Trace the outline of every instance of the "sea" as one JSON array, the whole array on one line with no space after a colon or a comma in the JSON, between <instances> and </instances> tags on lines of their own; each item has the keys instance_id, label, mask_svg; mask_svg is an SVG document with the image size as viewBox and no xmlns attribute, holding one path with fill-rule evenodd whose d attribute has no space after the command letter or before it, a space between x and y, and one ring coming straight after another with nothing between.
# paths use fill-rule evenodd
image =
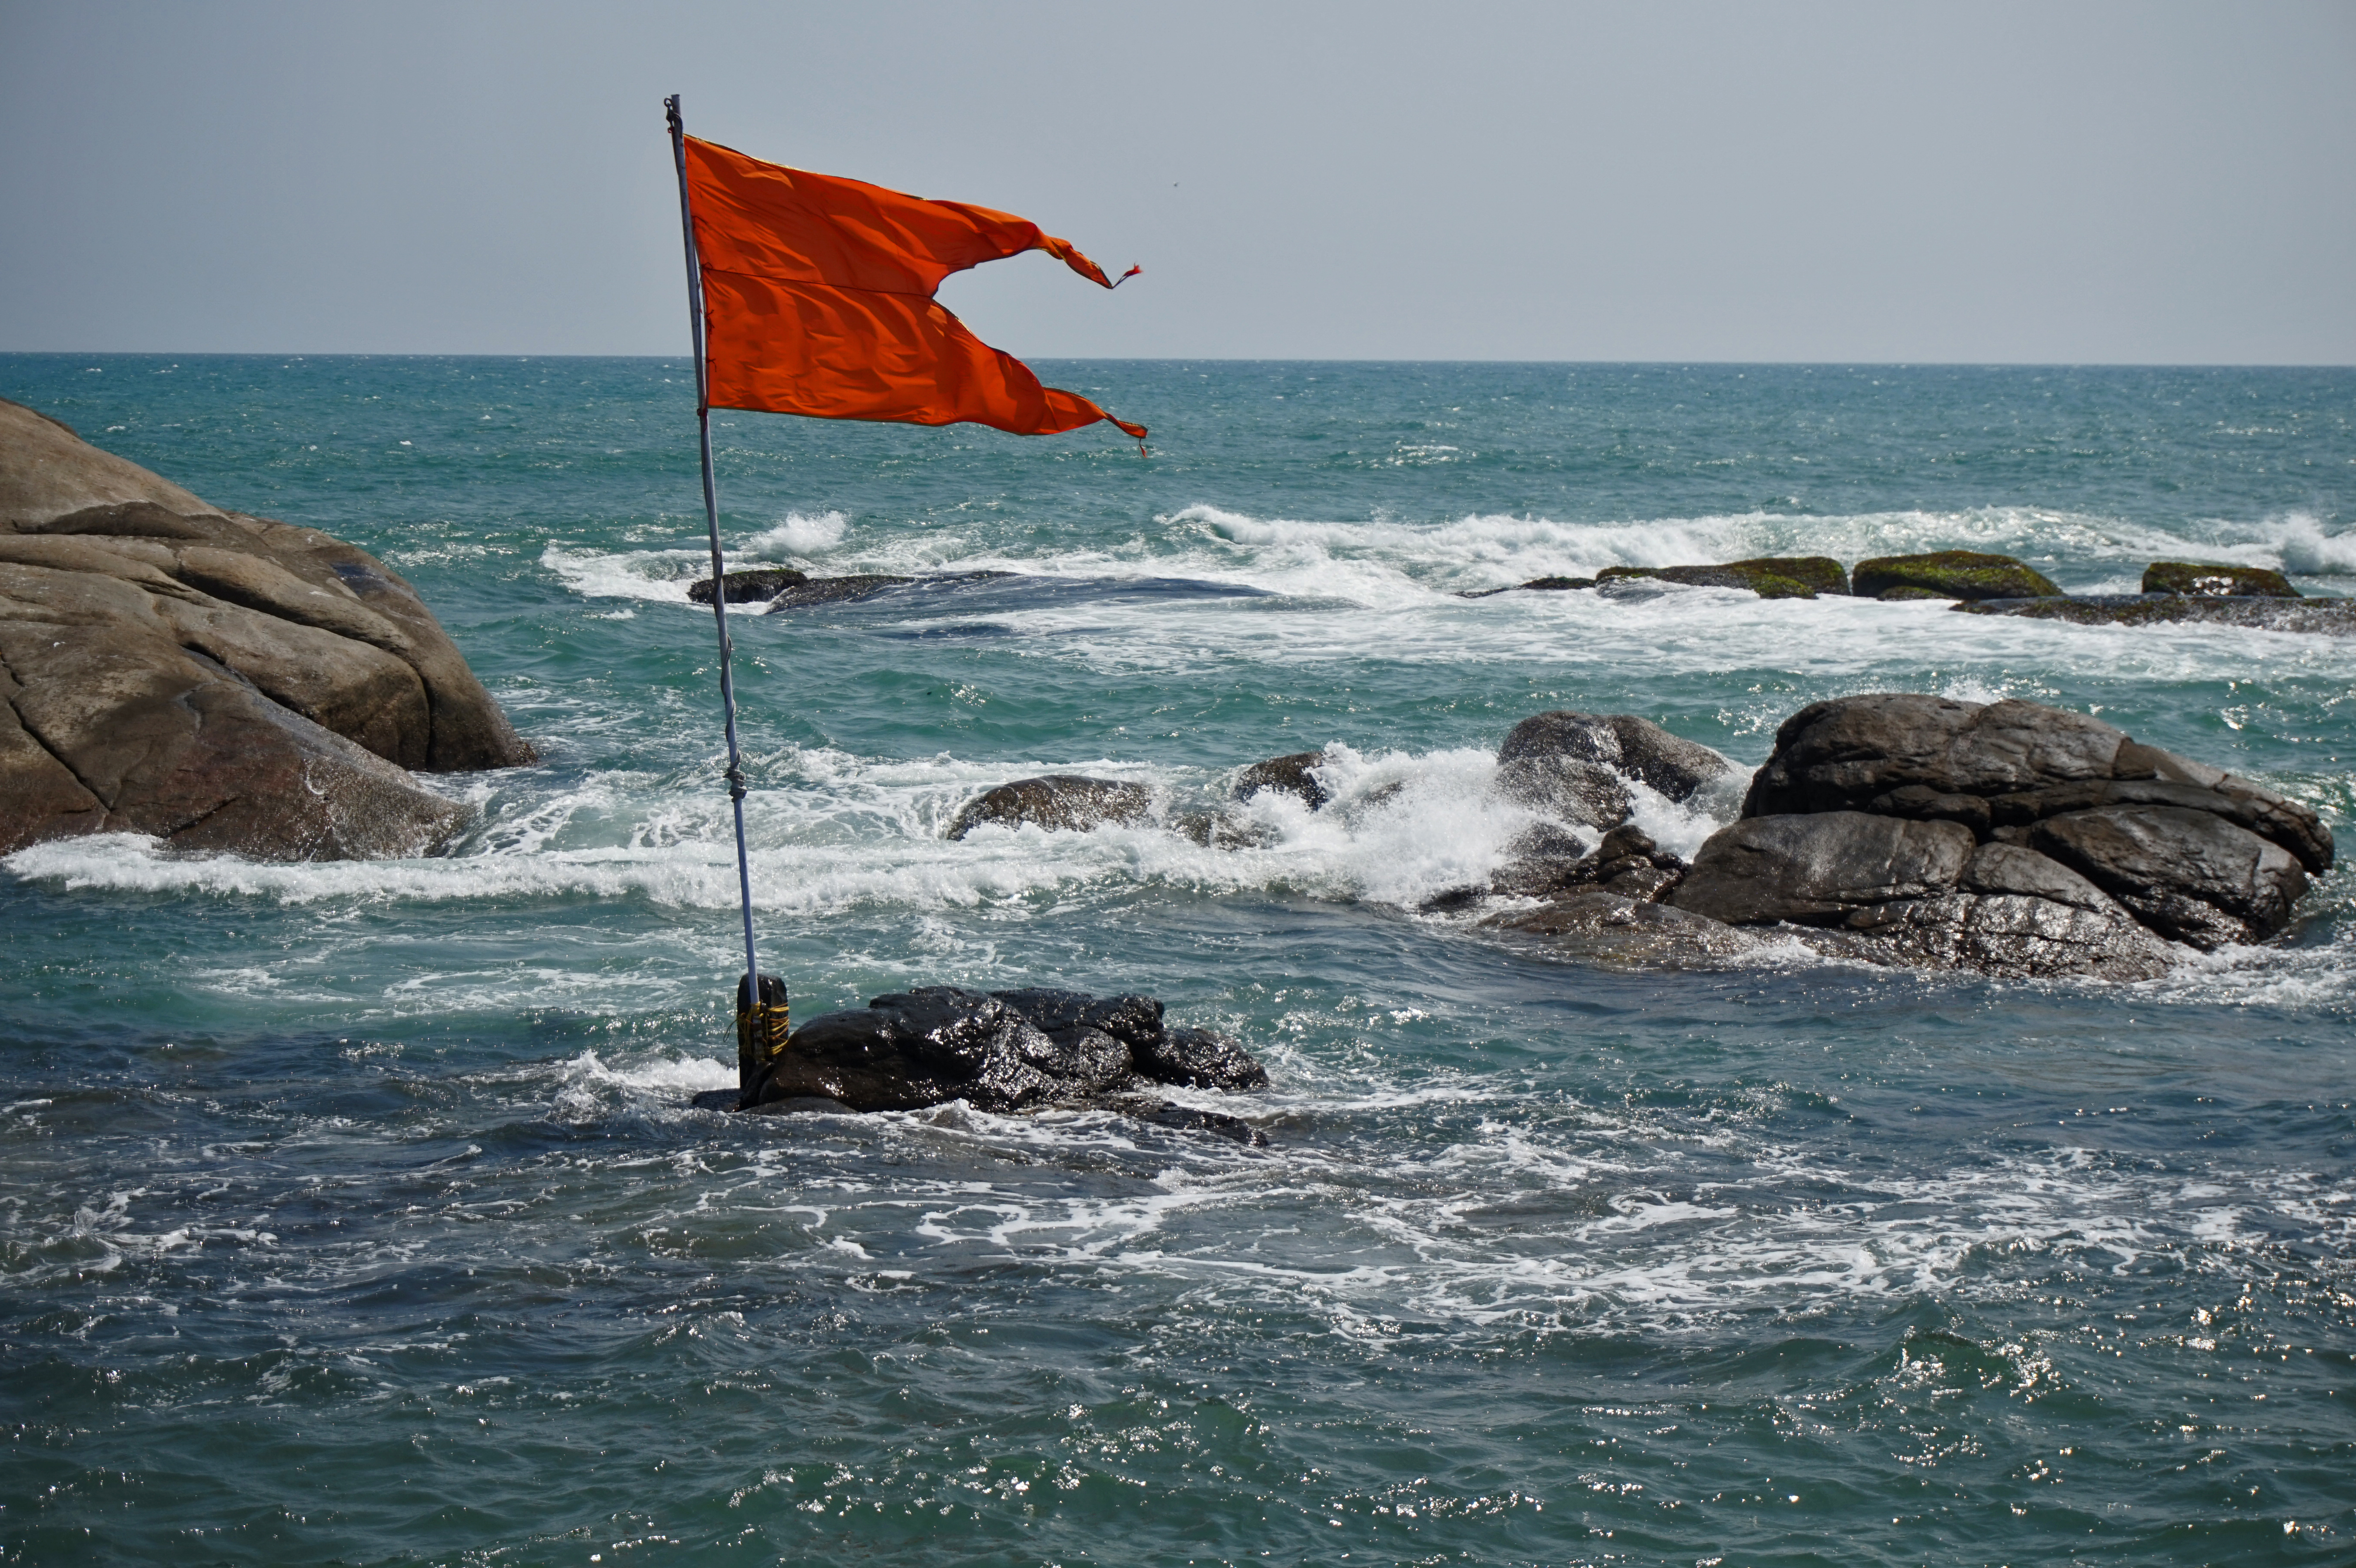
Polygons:
<instances>
[{"instance_id":1,"label":"sea","mask_svg":"<svg viewBox=\"0 0 2356 1568\"><path fill-rule=\"evenodd\" d=\"M695 1102L734 1083L731 1003L743 960L717 676L689 363L670 358L7 356L0 389L221 506L320 528L375 552L418 589L542 761L427 783L478 814L448 853L402 862L263 863L118 836L34 846L0 864L0 1563L152 1564L2324 1564L2356 1559L2356 640L2218 625L2080 626L1839 598L1769 602L1733 591L1464 593L1610 566L1964 548L2020 555L2072 592L2131 592L2156 559L2277 566L2308 594L2356 593L2356 370L1090 360L1037 368L1152 432L1145 453L1105 426L1055 437L715 414L721 527L730 563L921 579L872 600L733 619L757 940L802 1019L922 984L1141 992L1246 1042L1271 1073L1265 1091L1174 1097L1243 1118L1259 1143L1089 1110L739 1116ZM2321 813L2342 853L2279 942L2195 958L2159 981L2029 983L1861 966L1780 947L1719 968L1611 967L1512 942L1428 901L1485 878L1531 819L1490 787L1504 733L1547 709L1641 714L1753 768L1803 704L1873 690L2050 703L2265 783ZM978 791L1051 772L1149 784L1155 819L1086 831L943 830ZM1246 833L1200 844L1180 828L1257 759L1321 749L1333 804L1258 795ZM1640 823L1688 855L1734 805L1648 801Z\"/></svg>"}]
</instances>

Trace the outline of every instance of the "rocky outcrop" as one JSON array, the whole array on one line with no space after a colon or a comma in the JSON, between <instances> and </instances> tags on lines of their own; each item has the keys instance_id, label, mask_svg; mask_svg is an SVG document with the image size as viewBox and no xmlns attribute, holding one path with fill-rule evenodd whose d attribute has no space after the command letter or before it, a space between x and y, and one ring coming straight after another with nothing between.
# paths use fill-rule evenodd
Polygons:
<instances>
[{"instance_id":1,"label":"rocky outcrop","mask_svg":"<svg viewBox=\"0 0 2356 1568\"><path fill-rule=\"evenodd\" d=\"M1823 557L1760 558L1727 563L1653 568L1617 566L1605 569L1597 577L1597 584L1621 580L1652 579L1689 586L1750 589L1762 598L1814 598L1821 594L1847 596L1850 592L1848 577L1837 560Z\"/></svg>"},{"instance_id":2,"label":"rocky outcrop","mask_svg":"<svg viewBox=\"0 0 2356 1568\"><path fill-rule=\"evenodd\" d=\"M2356 635L2356 599L2297 598L2287 599L2254 596L2117 595L2040 598L1960 603L1954 608L1967 613L2057 620L2089 625L2134 625L2179 623L2216 623L2275 631L2344 636Z\"/></svg>"},{"instance_id":3,"label":"rocky outcrop","mask_svg":"<svg viewBox=\"0 0 2356 1568\"><path fill-rule=\"evenodd\" d=\"M828 603L862 600L918 581L911 577L872 574L810 579L785 586L769 596L768 614Z\"/></svg>"},{"instance_id":4,"label":"rocky outcrop","mask_svg":"<svg viewBox=\"0 0 2356 1568\"><path fill-rule=\"evenodd\" d=\"M1091 1103L1157 1116L1171 1108L1139 1095L1162 1085L1238 1092L1266 1085L1267 1072L1239 1043L1213 1030L1170 1026L1160 1000L1141 996L1098 997L1066 990L1037 988L983 993L950 986L874 997L868 1008L820 1016L794 1029L782 1051L762 1066L742 1097L744 1108L904 1110L962 1101L982 1110L1003 1113Z\"/></svg>"},{"instance_id":5,"label":"rocky outcrop","mask_svg":"<svg viewBox=\"0 0 2356 1568\"><path fill-rule=\"evenodd\" d=\"M1734 764L1711 748L1676 737L1655 723L1633 715L1600 715L1557 709L1525 720L1508 733L1499 749L1499 787L1510 797L1569 824L1605 830L1625 821L1633 805L1627 786L1631 781L1644 784L1672 801L1684 801L1706 785L1734 772Z\"/></svg>"},{"instance_id":6,"label":"rocky outcrop","mask_svg":"<svg viewBox=\"0 0 2356 1568\"><path fill-rule=\"evenodd\" d=\"M0 853L49 838L109 830L150 834L180 847L282 859L423 854L448 839L467 814L414 782L407 770L454 772L523 764L533 757L412 588L369 554L317 531L217 508L156 475L81 442L64 424L0 400Z\"/></svg>"},{"instance_id":7,"label":"rocky outcrop","mask_svg":"<svg viewBox=\"0 0 2356 1568\"><path fill-rule=\"evenodd\" d=\"M2147 566L2140 582L2143 593L2202 597L2249 597L2292 599L2302 597L2281 572L2268 569L2241 566L2176 562L2155 562Z\"/></svg>"},{"instance_id":8,"label":"rocky outcrop","mask_svg":"<svg viewBox=\"0 0 2356 1568\"><path fill-rule=\"evenodd\" d=\"M2014 557L1957 549L1860 560L1851 573L1852 591L1857 596L1886 599L1927 598L1972 601L2060 595L2061 590L2047 578Z\"/></svg>"},{"instance_id":9,"label":"rocky outcrop","mask_svg":"<svg viewBox=\"0 0 2356 1568\"><path fill-rule=\"evenodd\" d=\"M789 589L798 588L810 581L806 573L795 569L768 568L729 571L722 580L727 603L770 602ZM709 605L714 602L714 581L707 577L690 585L688 592L691 602Z\"/></svg>"},{"instance_id":10,"label":"rocky outcrop","mask_svg":"<svg viewBox=\"0 0 2356 1568\"><path fill-rule=\"evenodd\" d=\"M1049 830L1083 831L1105 824L1130 824L1150 816L1153 799L1148 787L1133 783L1070 774L1055 774L1019 780L991 789L964 804L944 835L950 839L960 839L985 824L1012 828L1027 825Z\"/></svg>"},{"instance_id":11,"label":"rocky outcrop","mask_svg":"<svg viewBox=\"0 0 2356 1568\"><path fill-rule=\"evenodd\" d=\"M1730 926L1833 933L1835 949L1881 961L1954 965L2001 975L2087 974L2126 979L2158 974L2173 960L2172 943L2203 950L2263 941L2285 929L2311 874L2332 865L2333 840L2315 813L2262 786L2143 743L2093 718L2024 702L1973 703L1914 694L1879 694L1812 705L1784 723L1769 761L1754 777L1740 820L1710 837L1668 901Z\"/></svg>"}]
</instances>

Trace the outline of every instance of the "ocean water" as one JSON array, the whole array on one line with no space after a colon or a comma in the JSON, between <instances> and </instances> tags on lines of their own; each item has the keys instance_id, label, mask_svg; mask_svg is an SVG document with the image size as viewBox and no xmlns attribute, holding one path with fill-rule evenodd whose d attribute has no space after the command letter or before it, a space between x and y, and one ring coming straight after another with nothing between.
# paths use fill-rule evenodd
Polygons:
<instances>
[{"instance_id":1,"label":"ocean water","mask_svg":"<svg viewBox=\"0 0 2356 1568\"><path fill-rule=\"evenodd\" d=\"M482 811L454 853L416 862L289 866L171 855L128 837L37 847L0 861L0 1562L296 1563L2344 1563L2356 1559L2356 871L2324 878L2293 935L2142 985L2018 984L1862 969L1785 953L1717 972L1617 971L1510 946L1420 902L1486 873L1527 818L1488 793L1494 744L1516 720L1552 707L1640 713L1755 765L1784 715L1826 696L1895 688L2072 707L2308 801L2356 848L2356 642L2216 626L2092 628L1855 602L1769 603L1716 590L1458 597L1459 592L1610 565L1968 547L2022 554L2072 591L2131 591L2147 560L2182 557L2279 566L2310 593L2356 592L2356 371L1118 363L1041 367L1153 431L1151 456L1101 431L1047 439L716 415L731 562L846 571L1017 573L775 617L735 619L760 939L804 1018L919 983L1142 990L1250 1042L1274 1082L1221 1104L1265 1132L1262 1147L1087 1113L732 1118L690 1103L732 1082L736 921L709 613L684 597L705 570L689 376L680 361L9 356L0 389L222 505L322 527L379 553L416 584L545 762L434 784ZM1237 764L1323 746L1340 800L1320 815L1262 796L1258 848L1205 848L1164 826L940 837L977 788L1048 770L1144 781L1167 816L1217 798ZM1641 820L1689 851L1731 807L1650 803Z\"/></svg>"}]
</instances>

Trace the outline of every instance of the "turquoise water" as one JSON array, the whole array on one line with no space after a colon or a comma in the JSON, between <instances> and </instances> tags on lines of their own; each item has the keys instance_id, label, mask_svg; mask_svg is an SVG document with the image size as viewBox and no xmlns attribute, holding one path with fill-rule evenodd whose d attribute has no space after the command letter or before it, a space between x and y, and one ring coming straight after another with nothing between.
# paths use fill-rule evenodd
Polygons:
<instances>
[{"instance_id":1,"label":"turquoise water","mask_svg":"<svg viewBox=\"0 0 2356 1568\"><path fill-rule=\"evenodd\" d=\"M1484 874L1526 819L1484 789L1505 730L1548 707L1640 712L1754 765L1794 708L1860 689L2023 697L2083 710L2309 801L2356 848L2356 643L2221 627L2094 628L1696 590L1639 599L1456 592L1608 565L1972 547L2023 554L2073 591L2131 591L2146 561L2178 556L2282 566L2308 592L2356 592L2356 372L1087 362L1042 370L1153 429L1151 456L1100 432L1046 439L717 416L731 564L1024 574L737 623L760 934L804 1017L919 982L1142 989L1251 1041L1274 1083L1232 1103L1268 1135L1262 1148L1088 1113L736 1119L687 1104L734 1075L723 1002L740 966L713 677L688 379L676 361L9 357L0 389L220 504L319 526L377 551L418 586L545 763L436 784L483 811L454 855L408 863L283 866L174 857L121 837L35 848L1 862L0 1559L32 1562L1260 1563L2348 1563L2356 1531L2356 872L2326 878L2294 937L2133 987L2000 983L1859 970L1791 954L1721 973L1615 973L1505 946L1421 901ZM1210 849L1159 827L939 837L975 789L1051 769L1147 781L1172 814L1217 795L1237 763L1323 745L1342 799L1316 817L1263 795L1261 848ZM1688 851L1714 821L1655 803L1646 824Z\"/></svg>"}]
</instances>

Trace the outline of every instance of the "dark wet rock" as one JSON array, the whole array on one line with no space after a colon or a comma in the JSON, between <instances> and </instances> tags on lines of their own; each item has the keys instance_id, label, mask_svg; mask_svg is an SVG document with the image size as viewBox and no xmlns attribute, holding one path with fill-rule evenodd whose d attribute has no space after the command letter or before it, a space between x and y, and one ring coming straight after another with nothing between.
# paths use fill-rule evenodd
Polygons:
<instances>
[{"instance_id":1,"label":"dark wet rock","mask_svg":"<svg viewBox=\"0 0 2356 1568\"><path fill-rule=\"evenodd\" d=\"M1955 890L1976 847L1972 831L1950 821L1915 821L1847 811L1749 817L1722 829L1708 839L1669 901L1682 909L1734 925L1839 925L1862 908Z\"/></svg>"},{"instance_id":2,"label":"dark wet rock","mask_svg":"<svg viewBox=\"0 0 2356 1568\"><path fill-rule=\"evenodd\" d=\"M2073 812L2039 821L2029 838L2035 849L2084 875L2155 932L2206 951L2226 944L2260 942L2288 925L2293 907L2307 889L2307 878L2296 858L2284 848L2209 811L2165 805L2125 805Z\"/></svg>"},{"instance_id":3,"label":"dark wet rock","mask_svg":"<svg viewBox=\"0 0 2356 1568\"><path fill-rule=\"evenodd\" d=\"M1509 860L1486 887L1452 890L1425 902L1427 912L1464 907L1485 896L1517 898L1551 898L1580 890L1599 889L1641 901L1655 901L1679 882L1687 870L1686 863L1632 824L1613 828L1591 852L1581 852L1580 840L1562 829L1543 823L1518 837L1509 850Z\"/></svg>"},{"instance_id":4,"label":"dark wet rock","mask_svg":"<svg viewBox=\"0 0 2356 1568\"><path fill-rule=\"evenodd\" d=\"M2178 562L2156 562L2148 565L2140 582L2143 593L2202 597L2248 597L2295 599L2302 597L2280 571L2262 568Z\"/></svg>"},{"instance_id":5,"label":"dark wet rock","mask_svg":"<svg viewBox=\"0 0 2356 1568\"><path fill-rule=\"evenodd\" d=\"M2084 715L2015 701L1981 705L1914 694L1878 694L1812 705L1783 725L1768 763L1756 773L1740 820L1713 835L1667 902L1743 927L1790 924L1839 934L1809 943L1876 962L1952 965L1999 975L2087 974L2118 980L2158 972L2179 949L2262 941L2286 928L2308 876L2332 865L2333 837L2311 810L2261 785L2159 749Z\"/></svg>"},{"instance_id":6,"label":"dark wet rock","mask_svg":"<svg viewBox=\"0 0 2356 1568\"><path fill-rule=\"evenodd\" d=\"M1658 725L1632 715L1600 715L1557 709L1525 720L1510 731L1499 748L1500 787L1512 796L1572 823L1607 829L1626 820L1631 805L1625 781L1637 780L1674 802L1688 799L1702 787L1735 772L1733 763L1712 749L1675 736Z\"/></svg>"},{"instance_id":7,"label":"dark wet rock","mask_svg":"<svg viewBox=\"0 0 2356 1568\"><path fill-rule=\"evenodd\" d=\"M1860 597L1889 597L1892 590L1917 590L1936 596L1966 601L2021 598L2059 594L2062 591L2048 579L2016 558L1959 549L1874 559L1859 562L1851 574L1852 591Z\"/></svg>"},{"instance_id":8,"label":"dark wet rock","mask_svg":"<svg viewBox=\"0 0 2356 1568\"><path fill-rule=\"evenodd\" d=\"M1873 694L1810 705L1783 723L1768 763L1755 775L1742 811L1746 816L1862 809L1908 785L1924 785L1935 794L1987 795L2111 776L2125 733L2089 717L2014 700L1985 705L1919 694Z\"/></svg>"},{"instance_id":9,"label":"dark wet rock","mask_svg":"<svg viewBox=\"0 0 2356 1568\"><path fill-rule=\"evenodd\" d=\"M407 770L457 772L522 764L533 757L412 589L375 558L321 532L220 509L130 463L81 443L61 423L0 400L0 854L44 839L109 830L152 834L178 847L275 859L370 858L426 853L446 842L471 814L418 784Z\"/></svg>"},{"instance_id":10,"label":"dark wet rock","mask_svg":"<svg viewBox=\"0 0 2356 1568\"><path fill-rule=\"evenodd\" d=\"M1234 1091L1265 1086L1269 1079L1265 1070L1236 1040L1216 1031L1197 1028L1167 1029L1157 1042L1136 1050L1138 1073L1152 1082L1181 1086Z\"/></svg>"},{"instance_id":11,"label":"dark wet rock","mask_svg":"<svg viewBox=\"0 0 2356 1568\"><path fill-rule=\"evenodd\" d=\"M2222 774L2216 784L2207 785L2158 779L2091 781L1993 797L1987 804L1994 823L2008 827L2029 825L2047 818L2109 806L2147 805L2198 810L2218 817L2289 851L2308 872L2327 871L2334 859L2334 841L2315 814L2273 792Z\"/></svg>"},{"instance_id":12,"label":"dark wet rock","mask_svg":"<svg viewBox=\"0 0 2356 1568\"><path fill-rule=\"evenodd\" d=\"M1131 824L1151 815L1151 793L1145 785L1065 773L1014 781L986 792L965 804L951 822L945 837L961 840L976 828L989 824L1012 828L1027 824L1049 830L1083 831L1105 824Z\"/></svg>"},{"instance_id":13,"label":"dark wet rock","mask_svg":"<svg viewBox=\"0 0 2356 1568\"><path fill-rule=\"evenodd\" d=\"M2121 982L2152 978L2167 971L2174 957L2166 944L2123 913L2089 909L2041 897L1957 891L1922 899L1894 901L1862 911L1841 932L1799 934L1802 943L1831 955L1922 967L1959 969L1998 977L2025 978L2086 976Z\"/></svg>"},{"instance_id":14,"label":"dark wet rock","mask_svg":"<svg viewBox=\"0 0 2356 1568\"><path fill-rule=\"evenodd\" d=\"M1111 1108L1137 1119L1178 1131L1207 1133L1248 1147L1265 1147L1270 1140L1258 1127L1239 1117L1204 1109L1178 1105L1143 1096L1121 1096L1108 1103Z\"/></svg>"},{"instance_id":15,"label":"dark wet rock","mask_svg":"<svg viewBox=\"0 0 2356 1568\"><path fill-rule=\"evenodd\" d=\"M1323 751L1294 753L1270 759L1248 766L1240 773L1230 793L1231 799L1241 803L1264 791L1271 790L1298 796L1312 810L1322 807L1332 796L1313 773L1327 760Z\"/></svg>"},{"instance_id":16,"label":"dark wet rock","mask_svg":"<svg viewBox=\"0 0 2356 1568\"><path fill-rule=\"evenodd\" d=\"M1520 583L1477 591L1461 591L1457 596L1471 599L1485 598L1506 592L1525 591L1553 592L1590 589L1597 585L1597 578L1547 576Z\"/></svg>"},{"instance_id":17,"label":"dark wet rock","mask_svg":"<svg viewBox=\"0 0 2356 1568\"><path fill-rule=\"evenodd\" d=\"M1826 557L1761 558L1727 563L1650 568L1617 566L1602 570L1596 583L1617 580L1651 579L1690 586L1749 589L1764 598L1814 598L1821 594L1847 596L1850 592L1847 575L1837 561Z\"/></svg>"},{"instance_id":18,"label":"dark wet rock","mask_svg":"<svg viewBox=\"0 0 2356 1568\"><path fill-rule=\"evenodd\" d=\"M2356 599L2120 595L2008 599L1955 605L1956 610L1969 613L2063 621L2087 625L2135 625L2190 623L2226 624L2261 630L2356 637Z\"/></svg>"},{"instance_id":19,"label":"dark wet rock","mask_svg":"<svg viewBox=\"0 0 2356 1568\"><path fill-rule=\"evenodd\" d=\"M1668 904L1631 898L1598 888L1569 891L1534 908L1505 912L1481 922L1482 927L1537 942L1552 952L1590 961L1615 965L1682 966L1709 965L1756 954L1763 944L1760 935Z\"/></svg>"},{"instance_id":20,"label":"dark wet rock","mask_svg":"<svg viewBox=\"0 0 2356 1568\"><path fill-rule=\"evenodd\" d=\"M768 614L828 603L862 600L917 581L911 577L873 574L808 579L798 583L787 586L769 598Z\"/></svg>"},{"instance_id":21,"label":"dark wet rock","mask_svg":"<svg viewBox=\"0 0 2356 1568\"><path fill-rule=\"evenodd\" d=\"M1137 995L1101 998L1065 990L1035 988L989 994L949 986L874 997L868 1008L822 1015L794 1030L782 1052L765 1066L742 1101L747 1109L823 1102L861 1112L912 1109L959 1101L1001 1114L1057 1104L1108 1104L1157 1119L1162 1102L1122 1100L1152 1084L1223 1089L1258 1088L1268 1082L1265 1072L1237 1042L1205 1029L1166 1027L1159 1000Z\"/></svg>"},{"instance_id":22,"label":"dark wet rock","mask_svg":"<svg viewBox=\"0 0 2356 1568\"><path fill-rule=\"evenodd\" d=\"M786 591L809 582L807 574L796 569L753 569L727 572L723 580L728 603L768 602ZM713 602L713 581L707 578L692 583L688 590L691 601L708 605Z\"/></svg>"}]
</instances>

